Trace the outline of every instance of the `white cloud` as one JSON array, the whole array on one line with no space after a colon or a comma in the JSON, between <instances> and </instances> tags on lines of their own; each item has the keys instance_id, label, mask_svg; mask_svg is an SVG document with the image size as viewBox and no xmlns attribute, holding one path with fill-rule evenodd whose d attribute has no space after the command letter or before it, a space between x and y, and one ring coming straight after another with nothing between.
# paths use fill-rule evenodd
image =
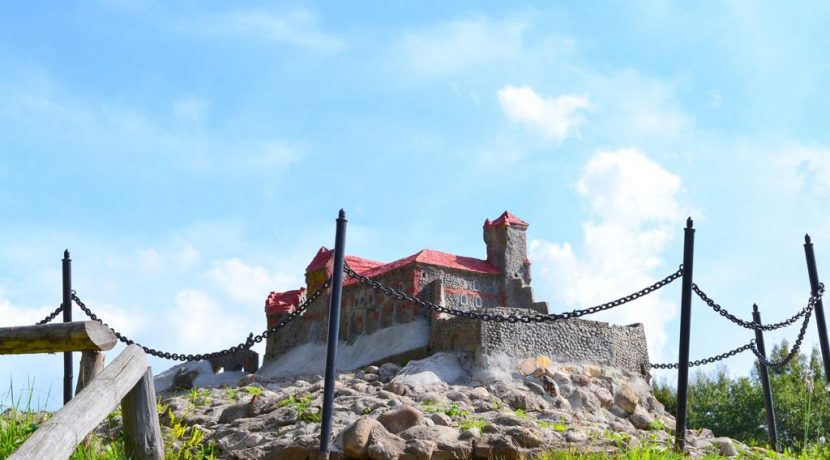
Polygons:
<instances>
[{"instance_id":1,"label":"white cloud","mask_svg":"<svg viewBox=\"0 0 830 460\"><path fill-rule=\"evenodd\" d=\"M528 125L538 130L547 138L558 142L577 134L577 129L585 121L580 112L590 107L589 97L569 94L548 98L542 97L529 87L515 87L509 85L498 91L498 98L504 112L509 119Z\"/></svg>"},{"instance_id":2,"label":"white cloud","mask_svg":"<svg viewBox=\"0 0 830 460\"><path fill-rule=\"evenodd\" d=\"M794 191L811 196L816 199L827 199L830 195L830 150L823 148L814 148L800 145L796 145L786 149L773 163L779 175L783 173L782 181L788 181Z\"/></svg>"},{"instance_id":3,"label":"white cloud","mask_svg":"<svg viewBox=\"0 0 830 460\"><path fill-rule=\"evenodd\" d=\"M272 273L262 267L251 266L246 264L238 259L234 258L227 260L213 261L213 267L208 273L209 278L217 282L233 299L261 307L269 292L295 289L303 282L297 276L280 273Z\"/></svg>"},{"instance_id":4,"label":"white cloud","mask_svg":"<svg viewBox=\"0 0 830 460\"><path fill-rule=\"evenodd\" d=\"M180 353L203 353L215 351L244 341L251 329L252 323L251 319L230 313L231 309L220 307L214 299L208 293L198 290L189 289L180 291L176 297L176 306L168 313L168 322L176 327L171 327L169 340L170 348ZM257 331L264 329L264 314L257 318Z\"/></svg>"},{"instance_id":5,"label":"white cloud","mask_svg":"<svg viewBox=\"0 0 830 460\"><path fill-rule=\"evenodd\" d=\"M663 253L672 237L682 225L684 209L677 196L681 190L681 180L638 150L625 149L613 151L597 151L587 164L577 184L577 192L589 205L591 218L583 224L584 254L578 255L571 244L536 240L531 242L530 251L536 272L537 290L554 298L567 310L575 306L585 307L615 299L646 286L676 269L675 264L666 264L665 273L655 271L664 266ZM596 315L597 319L626 324L638 322L644 323L652 361L660 361L665 357L667 334L665 326L675 315L674 302L662 300L662 292L656 292L627 305Z\"/></svg>"}]
</instances>

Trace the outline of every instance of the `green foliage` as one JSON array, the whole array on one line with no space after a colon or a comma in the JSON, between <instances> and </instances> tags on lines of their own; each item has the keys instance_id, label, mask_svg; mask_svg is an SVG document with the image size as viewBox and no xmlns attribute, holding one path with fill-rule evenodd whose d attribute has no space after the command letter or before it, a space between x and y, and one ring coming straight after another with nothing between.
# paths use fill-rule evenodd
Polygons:
<instances>
[{"instance_id":1,"label":"green foliage","mask_svg":"<svg viewBox=\"0 0 830 460\"><path fill-rule=\"evenodd\" d=\"M172 410L168 410L169 426L169 430L164 430L165 459L170 460L214 460L216 457L214 443L205 442L204 437L204 433L198 428L185 425L182 420L177 418Z\"/></svg>"},{"instance_id":2,"label":"green foliage","mask_svg":"<svg viewBox=\"0 0 830 460\"><path fill-rule=\"evenodd\" d=\"M238 390L235 388L229 388L226 393L228 398L235 403L239 401L239 397Z\"/></svg>"},{"instance_id":3,"label":"green foliage","mask_svg":"<svg viewBox=\"0 0 830 460\"><path fill-rule=\"evenodd\" d=\"M526 412L522 409L520 408L518 408L514 410L514 415L517 417L522 418L526 418L527 416Z\"/></svg>"},{"instance_id":4,"label":"green foliage","mask_svg":"<svg viewBox=\"0 0 830 460\"><path fill-rule=\"evenodd\" d=\"M258 396L262 395L264 391L262 387L254 386L247 386L244 388L247 393L252 396Z\"/></svg>"},{"instance_id":5,"label":"green foliage","mask_svg":"<svg viewBox=\"0 0 830 460\"><path fill-rule=\"evenodd\" d=\"M830 438L830 395L823 385L825 381L819 352L814 347L809 358L803 353L781 368L770 369L770 378L780 444L794 452L808 452L811 456L802 458L829 458L821 457L824 447L818 445L820 439ZM766 446L768 440L762 387L760 383L759 370L756 366L750 377L731 378L722 367L710 375L699 373L692 378L689 385L688 424L690 428L710 428L716 436L729 436L748 444ZM675 390L664 382L654 386L655 397L662 402L670 413L675 413L677 405ZM790 351L788 343L784 341L772 348L768 358L773 361L781 361Z\"/></svg>"},{"instance_id":6,"label":"green foliage","mask_svg":"<svg viewBox=\"0 0 830 460\"><path fill-rule=\"evenodd\" d=\"M311 423L321 423L321 416L319 408L312 408L313 395L309 394L302 395L298 397L295 393L277 403L279 407L292 407L298 412L298 420ZM249 388L258 388L256 387L246 387Z\"/></svg>"},{"instance_id":7,"label":"green foliage","mask_svg":"<svg viewBox=\"0 0 830 460\"><path fill-rule=\"evenodd\" d=\"M208 405L211 403L210 392L205 389L198 389L194 388L188 392L188 399L192 405L196 407L200 407Z\"/></svg>"},{"instance_id":8,"label":"green foliage","mask_svg":"<svg viewBox=\"0 0 830 460\"><path fill-rule=\"evenodd\" d=\"M476 428L481 429L488 425L488 423L486 420L478 418L467 417L459 422L459 429L462 431L472 428Z\"/></svg>"},{"instance_id":9,"label":"green foliage","mask_svg":"<svg viewBox=\"0 0 830 460\"><path fill-rule=\"evenodd\" d=\"M536 422L540 428L547 428L562 433L567 432L568 428L567 424L560 422L556 422L544 420L540 420Z\"/></svg>"}]
</instances>

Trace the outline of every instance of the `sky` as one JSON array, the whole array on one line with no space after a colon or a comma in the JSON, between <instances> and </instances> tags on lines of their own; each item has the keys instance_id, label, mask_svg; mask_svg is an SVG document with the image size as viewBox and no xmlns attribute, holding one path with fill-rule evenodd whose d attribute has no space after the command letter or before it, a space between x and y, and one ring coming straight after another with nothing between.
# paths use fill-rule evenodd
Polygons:
<instances>
[{"instance_id":1,"label":"sky","mask_svg":"<svg viewBox=\"0 0 830 460\"><path fill-rule=\"evenodd\" d=\"M268 292L301 287L304 269L321 245L333 246L336 213L342 208L348 215L347 253L388 262L427 248L485 259L481 225L507 209L527 221L534 291L555 312L594 305L633 292L675 271L682 260L684 220L692 216L696 227L694 281L717 302L747 320L755 302L769 323L790 316L807 304L809 287L802 244L806 232L813 237L820 275L830 279L830 159L827 9L826 2L697 2L686 4L659 1L552 4L545 2L300 3L92 0L80 2L1 2L0 11L0 326L25 325L40 319L61 303L60 259L67 248L73 260L73 287L81 299L112 326L141 343L174 352L201 353L229 347L266 328L263 305ZM680 282L642 300L590 318L619 324L644 323L652 361L677 361ZM0 387L31 388L44 405L55 406L62 395L62 358L56 355L0 356ZM692 311L691 358L715 355L748 342L754 335L728 323L696 299ZM731 375L748 375L754 360L747 352L724 363ZM768 344L795 339L796 326L765 336ZM813 322L805 342L808 349L818 342ZM176 363L152 358L157 373ZM123 346L106 353L111 361Z\"/></svg>"}]
</instances>

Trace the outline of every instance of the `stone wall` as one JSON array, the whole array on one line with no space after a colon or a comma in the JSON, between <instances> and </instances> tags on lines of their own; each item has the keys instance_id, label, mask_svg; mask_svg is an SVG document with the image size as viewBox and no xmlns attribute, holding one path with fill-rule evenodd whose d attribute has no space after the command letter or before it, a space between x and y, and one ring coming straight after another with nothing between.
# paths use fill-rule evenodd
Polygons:
<instances>
[{"instance_id":1,"label":"stone wall","mask_svg":"<svg viewBox=\"0 0 830 460\"><path fill-rule=\"evenodd\" d=\"M588 362L615 367L642 374L649 360L644 329L640 323L627 326L616 326L601 322L575 319L549 323L513 324L507 323L485 322L474 319L452 317L444 319L433 319L430 340L430 353L455 350L471 352L478 356L488 353L505 353L517 356L547 355L559 361ZM536 314L534 310L497 308L490 311L494 313L509 314Z\"/></svg>"}]
</instances>

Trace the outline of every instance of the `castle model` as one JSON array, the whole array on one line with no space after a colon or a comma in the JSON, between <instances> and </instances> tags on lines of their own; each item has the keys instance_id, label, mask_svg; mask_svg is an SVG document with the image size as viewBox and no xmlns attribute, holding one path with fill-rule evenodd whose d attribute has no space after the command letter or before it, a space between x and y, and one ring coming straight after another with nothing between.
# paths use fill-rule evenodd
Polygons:
<instances>
[{"instance_id":1,"label":"castle model","mask_svg":"<svg viewBox=\"0 0 830 460\"><path fill-rule=\"evenodd\" d=\"M394 359L422 357L440 351L463 351L479 359L495 352L518 356L547 355L559 360L577 362L586 361L613 366L645 374L649 360L642 325L616 326L600 322L575 319L536 324L488 322L436 313L409 302L396 299L346 276L343 289L340 331L341 346L363 344L362 362L351 361L354 366ZM483 231L487 257L483 260L426 249L407 257L387 263L346 255L346 264L358 273L415 297L450 308L504 314L531 315L548 312L548 303L535 301L531 285L531 264L527 256L527 222L506 211L495 220L485 219ZM326 343L329 297L323 294L302 315L268 338L264 364L278 359L299 345ZM306 293L315 291L332 275L334 251L322 246L305 270L306 287L284 292L271 292L265 302L265 311L269 328L304 301Z\"/></svg>"}]
</instances>

